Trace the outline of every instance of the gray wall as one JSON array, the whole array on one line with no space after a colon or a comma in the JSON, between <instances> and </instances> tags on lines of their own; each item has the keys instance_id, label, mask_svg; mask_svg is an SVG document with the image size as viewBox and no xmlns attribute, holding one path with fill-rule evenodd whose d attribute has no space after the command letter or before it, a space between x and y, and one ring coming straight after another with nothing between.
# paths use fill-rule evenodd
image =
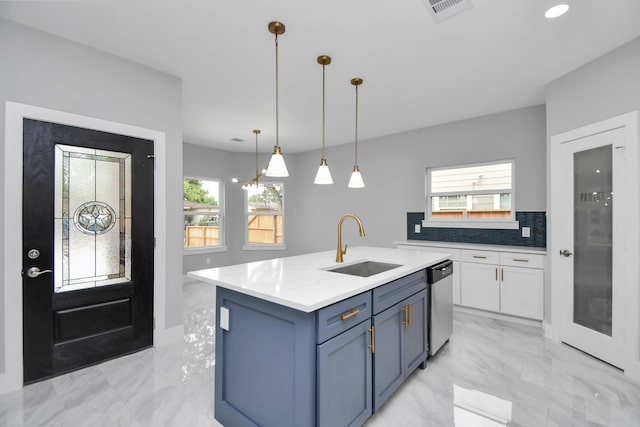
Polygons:
<instances>
[{"instance_id":1,"label":"gray wall","mask_svg":"<svg viewBox=\"0 0 640 427\"><path fill-rule=\"evenodd\" d=\"M312 183L320 158L320 151L298 154L296 161L299 197L289 203L290 210L295 212L294 235L297 249L300 253L336 248L337 222L344 213L356 213L363 221L367 235L363 238L358 236L356 223L344 222L344 241L350 245L392 246L393 241L406 239L406 212L425 210L425 167L470 163L509 158L516 158L516 210L546 211L545 106L536 106L412 131L364 141L359 144L359 163L366 185L365 189L348 189L347 185L354 161L354 145L350 144L327 148L327 158L335 183L329 186L319 186Z\"/></svg>"},{"instance_id":2,"label":"gray wall","mask_svg":"<svg viewBox=\"0 0 640 427\"><path fill-rule=\"evenodd\" d=\"M425 210L425 167L478 162L509 158L516 158L516 206L517 210L542 211L546 210L545 106L535 106L364 141L360 143L359 162L366 185L365 189L348 189L347 185L354 163L354 145L350 144L327 148L327 157L334 181L334 185L322 186L312 184L320 159L320 150L286 156L290 177L285 180L285 237L288 251L242 251L244 224L242 190L236 185L228 183L233 175L252 177L254 167L254 155L233 153L186 144L184 150L184 173L215 177L226 179L227 253L185 256L184 271L336 248L338 220L346 213L356 213L363 221L367 236L359 237L356 223L349 219L343 226L343 241L351 246L366 245L391 247L393 241L406 239L406 212ZM267 163L269 156L260 155L260 165ZM212 257L211 265L205 263L205 257Z\"/></svg>"},{"instance_id":3,"label":"gray wall","mask_svg":"<svg viewBox=\"0 0 640 427\"><path fill-rule=\"evenodd\" d=\"M167 137L167 158L173 160L167 163L167 204L171 207L167 213L167 228L159 231L167 238L167 257L159 262L166 267L167 293L167 312L166 327L172 327L182 324L181 303L181 225L182 174L181 81L177 78L90 48L0 19L0 56L2 63L0 70L0 150L4 152L5 120L5 101L13 101L148 128L165 132ZM4 371L4 336L0 336L0 370ZM4 187L4 162L0 162L0 192ZM2 212L12 208L4 205L5 195L1 194L0 205ZM0 238L4 239L4 231L0 223ZM4 325L0 323L0 333L4 332ZM0 317L0 322L4 322L4 312ZM5 266L0 264L0 271L4 271Z\"/></svg>"},{"instance_id":4,"label":"gray wall","mask_svg":"<svg viewBox=\"0 0 640 427\"><path fill-rule=\"evenodd\" d=\"M640 109L640 37L565 75L549 84L546 89L548 152L550 152L550 140L551 136L619 115ZM552 271L547 271L545 294L545 319L551 323L551 283ZM552 234L548 236L548 247L553 239Z\"/></svg>"},{"instance_id":5,"label":"gray wall","mask_svg":"<svg viewBox=\"0 0 640 427\"><path fill-rule=\"evenodd\" d=\"M549 84L546 89L547 107L547 124L549 137L570 130L625 113L640 109L640 37L618 48Z\"/></svg>"},{"instance_id":6,"label":"gray wall","mask_svg":"<svg viewBox=\"0 0 640 427\"><path fill-rule=\"evenodd\" d=\"M240 184L235 184L230 181L233 177L249 179L255 175L255 153L237 153L185 143L183 155L183 168L185 176L220 179L224 181L225 195L225 239L227 250L223 252L213 252L201 254L189 254L185 252L183 264L183 272L260 260L291 255L296 253L294 239L296 232L293 227L297 224L294 212L290 209L289 203L297 198L296 192L297 172L295 163L296 156L284 154L290 174L289 178L276 179L285 183L285 214L284 235L286 250L254 250L246 251L242 249L245 237L244 194ZM266 167L270 158L270 154L259 154L259 168ZM271 178L264 177L263 181Z\"/></svg>"}]
</instances>

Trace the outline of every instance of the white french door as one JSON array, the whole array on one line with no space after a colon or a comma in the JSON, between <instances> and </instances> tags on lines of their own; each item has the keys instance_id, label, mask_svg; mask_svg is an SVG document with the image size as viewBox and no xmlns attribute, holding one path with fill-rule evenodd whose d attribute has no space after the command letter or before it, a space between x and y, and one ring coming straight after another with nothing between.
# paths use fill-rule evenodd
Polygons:
<instances>
[{"instance_id":1,"label":"white french door","mask_svg":"<svg viewBox=\"0 0 640 427\"><path fill-rule=\"evenodd\" d=\"M626 287L633 286L624 278L627 270L625 249L628 236L625 228L626 216L637 199L626 191L625 172L628 166L625 156L625 134L624 127L565 141L552 141L552 164L551 169L553 241L550 257L554 257L552 271L554 284L561 287L560 338L565 342L615 366L624 369L627 355L625 348L625 333L626 309L634 309L629 304L625 304Z\"/></svg>"}]
</instances>

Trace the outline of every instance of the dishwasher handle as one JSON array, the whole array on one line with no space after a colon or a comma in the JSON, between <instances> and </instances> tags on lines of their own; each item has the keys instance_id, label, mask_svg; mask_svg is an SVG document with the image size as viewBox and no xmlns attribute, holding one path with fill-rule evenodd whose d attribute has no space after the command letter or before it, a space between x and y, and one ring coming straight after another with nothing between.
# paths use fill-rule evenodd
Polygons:
<instances>
[{"instance_id":1,"label":"dishwasher handle","mask_svg":"<svg viewBox=\"0 0 640 427\"><path fill-rule=\"evenodd\" d=\"M453 260L447 260L445 261L427 268L427 275L428 283L435 283L453 274Z\"/></svg>"}]
</instances>

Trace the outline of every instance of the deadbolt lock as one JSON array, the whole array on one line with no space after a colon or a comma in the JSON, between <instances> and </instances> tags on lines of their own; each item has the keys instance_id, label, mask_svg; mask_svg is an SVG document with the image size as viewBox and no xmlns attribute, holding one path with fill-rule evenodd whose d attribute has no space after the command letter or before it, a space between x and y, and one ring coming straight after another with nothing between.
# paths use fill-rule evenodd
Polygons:
<instances>
[{"instance_id":1,"label":"deadbolt lock","mask_svg":"<svg viewBox=\"0 0 640 427\"><path fill-rule=\"evenodd\" d=\"M32 249L28 251L28 257L33 260L39 258L40 254L40 251L37 249Z\"/></svg>"}]
</instances>

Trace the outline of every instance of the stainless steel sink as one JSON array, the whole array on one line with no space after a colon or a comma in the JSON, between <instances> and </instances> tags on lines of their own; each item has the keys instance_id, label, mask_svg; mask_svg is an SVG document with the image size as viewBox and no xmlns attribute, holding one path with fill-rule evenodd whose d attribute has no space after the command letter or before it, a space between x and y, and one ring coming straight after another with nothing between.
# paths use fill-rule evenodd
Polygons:
<instances>
[{"instance_id":1,"label":"stainless steel sink","mask_svg":"<svg viewBox=\"0 0 640 427\"><path fill-rule=\"evenodd\" d=\"M367 277L387 271L396 268L400 267L403 265L370 261L365 261L358 263L339 267L326 270L333 272L363 277Z\"/></svg>"}]
</instances>

